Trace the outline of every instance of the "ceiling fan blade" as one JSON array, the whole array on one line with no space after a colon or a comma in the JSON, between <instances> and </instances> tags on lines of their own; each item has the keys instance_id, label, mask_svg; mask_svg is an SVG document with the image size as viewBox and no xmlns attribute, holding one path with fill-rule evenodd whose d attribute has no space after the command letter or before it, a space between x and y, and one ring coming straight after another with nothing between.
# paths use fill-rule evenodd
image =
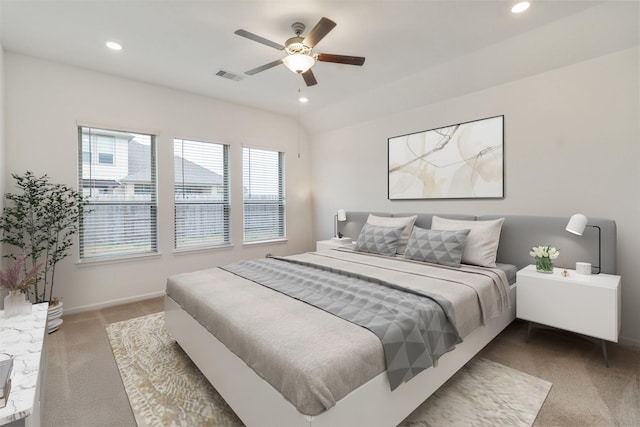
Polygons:
<instances>
[{"instance_id":1,"label":"ceiling fan blade","mask_svg":"<svg viewBox=\"0 0 640 427\"><path fill-rule=\"evenodd\" d=\"M310 69L305 72L301 74L307 86L312 86L317 84L317 81L311 69Z\"/></svg>"},{"instance_id":2,"label":"ceiling fan blade","mask_svg":"<svg viewBox=\"0 0 640 427\"><path fill-rule=\"evenodd\" d=\"M271 68L276 66L282 64L282 60L278 58L278 60L268 63L245 72L245 74L249 75L253 75Z\"/></svg>"},{"instance_id":3,"label":"ceiling fan blade","mask_svg":"<svg viewBox=\"0 0 640 427\"><path fill-rule=\"evenodd\" d=\"M323 17L305 37L304 44L309 47L312 48L333 29L336 25L336 23L327 18Z\"/></svg>"},{"instance_id":4,"label":"ceiling fan blade","mask_svg":"<svg viewBox=\"0 0 640 427\"><path fill-rule=\"evenodd\" d=\"M278 50L283 50L284 46L282 45L252 33L245 30L240 29L233 32L238 35L268 46Z\"/></svg>"},{"instance_id":5,"label":"ceiling fan blade","mask_svg":"<svg viewBox=\"0 0 640 427\"><path fill-rule=\"evenodd\" d=\"M315 57L317 61L338 63L350 65L355 65L362 66L365 61L365 57L350 56L330 54L319 54Z\"/></svg>"}]
</instances>

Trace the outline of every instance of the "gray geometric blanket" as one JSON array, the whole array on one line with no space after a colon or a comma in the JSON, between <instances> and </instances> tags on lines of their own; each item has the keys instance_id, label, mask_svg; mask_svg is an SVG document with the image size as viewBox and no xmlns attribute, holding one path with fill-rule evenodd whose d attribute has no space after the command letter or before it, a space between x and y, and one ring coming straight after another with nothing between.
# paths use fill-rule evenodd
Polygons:
<instances>
[{"instance_id":1,"label":"gray geometric blanket","mask_svg":"<svg viewBox=\"0 0 640 427\"><path fill-rule=\"evenodd\" d=\"M434 364L440 356L463 341L456 329L453 308L450 302L438 296L419 293L382 280L296 260L274 257L262 259L239 262L220 268L314 306L370 330L380 339L383 346L388 377L392 390Z\"/></svg>"}]
</instances>

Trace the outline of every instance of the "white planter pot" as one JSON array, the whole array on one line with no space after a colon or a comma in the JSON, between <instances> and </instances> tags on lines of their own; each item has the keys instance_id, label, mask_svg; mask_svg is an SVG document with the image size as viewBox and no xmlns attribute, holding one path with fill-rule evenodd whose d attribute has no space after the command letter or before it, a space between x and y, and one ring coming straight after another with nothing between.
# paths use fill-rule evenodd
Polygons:
<instances>
[{"instance_id":1,"label":"white planter pot","mask_svg":"<svg viewBox=\"0 0 640 427\"><path fill-rule=\"evenodd\" d=\"M63 314L63 304L60 300L57 305L49 308L48 319L48 324L47 322L48 329L48 333L51 333L57 330L63 322L61 318Z\"/></svg>"}]
</instances>

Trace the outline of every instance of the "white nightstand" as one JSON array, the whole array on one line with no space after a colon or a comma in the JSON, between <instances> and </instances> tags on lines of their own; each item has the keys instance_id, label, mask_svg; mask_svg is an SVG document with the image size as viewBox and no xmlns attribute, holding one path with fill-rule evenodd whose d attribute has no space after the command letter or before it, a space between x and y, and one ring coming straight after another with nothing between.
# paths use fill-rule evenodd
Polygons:
<instances>
[{"instance_id":1,"label":"white nightstand","mask_svg":"<svg viewBox=\"0 0 640 427\"><path fill-rule=\"evenodd\" d=\"M608 358L606 348L606 341L617 342L621 323L621 276L607 274L587 275L578 274L573 270L567 270L568 277L562 275L564 269L555 268L553 274L537 273L534 265L530 265L517 272L517 317L530 322L527 337L528 341L532 326L532 322L577 333L600 344L608 367Z\"/></svg>"},{"instance_id":2,"label":"white nightstand","mask_svg":"<svg viewBox=\"0 0 640 427\"><path fill-rule=\"evenodd\" d=\"M318 241L316 243L316 251L327 250L351 245L353 242L351 238L344 237L339 239L337 238L333 238L328 240Z\"/></svg>"}]
</instances>

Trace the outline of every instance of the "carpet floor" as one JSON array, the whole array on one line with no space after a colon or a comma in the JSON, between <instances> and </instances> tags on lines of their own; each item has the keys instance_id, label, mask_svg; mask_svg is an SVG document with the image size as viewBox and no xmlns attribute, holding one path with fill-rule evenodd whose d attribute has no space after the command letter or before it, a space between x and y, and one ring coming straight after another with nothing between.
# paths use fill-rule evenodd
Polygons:
<instances>
[{"instance_id":1,"label":"carpet floor","mask_svg":"<svg viewBox=\"0 0 640 427\"><path fill-rule=\"evenodd\" d=\"M121 376L138 426L242 426L241 422L220 396L165 330L163 312L107 325L106 329ZM531 426L544 402L551 387L551 383L485 359L477 358L469 363L408 417L400 426L478 425L483 426Z\"/></svg>"},{"instance_id":2,"label":"carpet floor","mask_svg":"<svg viewBox=\"0 0 640 427\"><path fill-rule=\"evenodd\" d=\"M534 427L561 426L640 426L640 348L627 345L608 343L610 367L605 368L599 347L570 333L560 331L536 330L529 341L525 342L527 324L516 319L477 356L551 382L553 386L534 423ZM43 427L135 427L136 423L105 329L105 325L163 311L165 301L161 297L64 316L64 325L46 339L48 352L44 397Z\"/></svg>"}]
</instances>

